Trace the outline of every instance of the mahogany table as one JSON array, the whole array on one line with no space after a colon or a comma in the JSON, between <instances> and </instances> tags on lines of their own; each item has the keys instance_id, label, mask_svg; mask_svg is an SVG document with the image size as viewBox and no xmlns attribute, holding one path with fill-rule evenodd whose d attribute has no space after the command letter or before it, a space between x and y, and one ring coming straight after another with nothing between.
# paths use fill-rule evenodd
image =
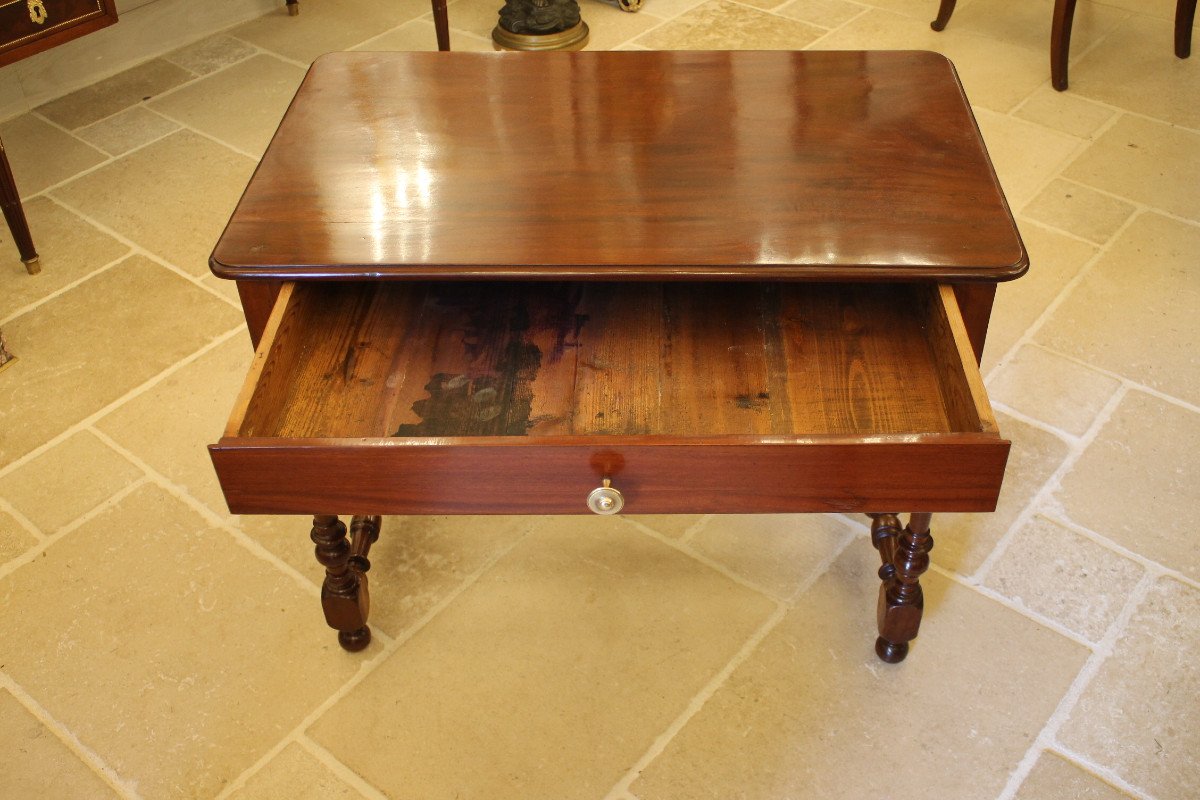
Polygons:
<instances>
[{"instance_id":1,"label":"mahogany table","mask_svg":"<svg viewBox=\"0 0 1200 800\"><path fill-rule=\"evenodd\" d=\"M887 662L903 660L920 624L931 512L993 510L1010 446L997 429L977 367L997 282L1021 276L1028 260L951 63L928 52L575 52L525 56L501 54L341 53L314 62L211 257L213 272L237 282L257 354L223 437L209 450L232 513L315 514L311 537L326 575L322 596L326 619L349 651L367 646L367 553L385 514L866 512L882 559L877 654Z\"/></svg>"}]
</instances>

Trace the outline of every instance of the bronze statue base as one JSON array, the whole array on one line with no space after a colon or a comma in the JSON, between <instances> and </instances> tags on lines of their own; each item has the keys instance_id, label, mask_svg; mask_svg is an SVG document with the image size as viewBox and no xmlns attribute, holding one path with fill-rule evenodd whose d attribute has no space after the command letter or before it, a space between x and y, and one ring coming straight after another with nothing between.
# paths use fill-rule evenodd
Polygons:
<instances>
[{"instance_id":1,"label":"bronze statue base","mask_svg":"<svg viewBox=\"0 0 1200 800\"><path fill-rule=\"evenodd\" d=\"M524 51L567 50L581 50L586 46L590 33L587 24L582 21L560 32L536 35L512 33L497 25L491 34L496 50Z\"/></svg>"}]
</instances>

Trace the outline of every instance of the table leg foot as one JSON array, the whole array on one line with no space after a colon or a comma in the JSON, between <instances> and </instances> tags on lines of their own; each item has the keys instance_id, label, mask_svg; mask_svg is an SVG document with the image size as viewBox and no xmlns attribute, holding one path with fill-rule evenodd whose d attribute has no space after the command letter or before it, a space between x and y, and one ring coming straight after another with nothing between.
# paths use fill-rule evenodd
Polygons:
<instances>
[{"instance_id":1,"label":"table leg foot","mask_svg":"<svg viewBox=\"0 0 1200 800\"><path fill-rule=\"evenodd\" d=\"M349 540L346 525L335 515L315 515L310 536L315 545L316 558L325 568L326 574L321 593L322 606L327 624L338 631L339 644L349 652L361 651L370 643L371 635L367 623L369 612L369 596L366 574L370 567L367 555L371 546L378 538L381 520L379 516L355 516L351 521Z\"/></svg>"},{"instance_id":2,"label":"table leg foot","mask_svg":"<svg viewBox=\"0 0 1200 800\"><path fill-rule=\"evenodd\" d=\"M936 18L931 24L931 28L936 31L942 31L948 23L956 5L956 0L941 0L940 6Z\"/></svg>"},{"instance_id":3,"label":"table leg foot","mask_svg":"<svg viewBox=\"0 0 1200 800\"><path fill-rule=\"evenodd\" d=\"M881 584L877 609L879 635L875 648L880 659L888 663L898 663L906 657L909 647L908 643L917 636L923 611L923 593L918 579L929 567L929 553L933 546L933 540L929 532L931 515L927 513L915 513L910 516L909 524L901 530L898 515L893 513L872 514L872 542L880 553L882 564L879 573Z\"/></svg>"}]
</instances>

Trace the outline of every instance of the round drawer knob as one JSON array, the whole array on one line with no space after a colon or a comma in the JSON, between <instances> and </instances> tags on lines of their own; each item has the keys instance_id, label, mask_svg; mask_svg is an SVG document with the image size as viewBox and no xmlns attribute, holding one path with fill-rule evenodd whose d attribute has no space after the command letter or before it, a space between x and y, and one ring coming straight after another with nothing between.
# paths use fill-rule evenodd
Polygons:
<instances>
[{"instance_id":1,"label":"round drawer knob","mask_svg":"<svg viewBox=\"0 0 1200 800\"><path fill-rule=\"evenodd\" d=\"M623 497L619 490L612 488L610 479L605 478L602 486L591 491L587 498L587 504L590 510L597 514L604 515L610 515L619 513L623 507L624 503Z\"/></svg>"}]
</instances>

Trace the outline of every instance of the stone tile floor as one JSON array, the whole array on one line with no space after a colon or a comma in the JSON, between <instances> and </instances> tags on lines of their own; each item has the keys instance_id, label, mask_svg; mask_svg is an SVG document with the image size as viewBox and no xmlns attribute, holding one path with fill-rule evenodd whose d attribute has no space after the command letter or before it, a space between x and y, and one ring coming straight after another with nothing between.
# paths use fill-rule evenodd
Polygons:
<instances>
[{"instance_id":1,"label":"stone tile floor","mask_svg":"<svg viewBox=\"0 0 1200 800\"><path fill-rule=\"evenodd\" d=\"M319 618L318 577L302 519L230 517L222 502L203 446L218 436L251 355L232 288L206 274L206 257L309 60L331 49L433 49L429 7L418 0L306 0L297 19L279 10L0 123L44 265L41 276L25 276L10 240L0 243L0 325L20 360L0 377L0 798L98 798L797 798L1190 798L1200 796L1200 565L1191 517L1200 495L1200 314L1200 55L1183 62L1171 56L1171 0L1082 2L1077 13L1070 92L1054 93L1047 82L1051 0L964 0L946 32L929 31L935 0L649 0L639 15L583 0L595 48L933 48L955 59L1033 258L1028 277L1001 288L983 368L1004 430L1015 442L1009 479L997 514L935 516L938 545L927 581L927 623L906 664L885 667L871 653L875 565L862 520L841 517L389 518L374 554L375 642L357 657L341 652ZM497 0L455 0L449 7L456 49L488 50Z\"/></svg>"}]
</instances>

